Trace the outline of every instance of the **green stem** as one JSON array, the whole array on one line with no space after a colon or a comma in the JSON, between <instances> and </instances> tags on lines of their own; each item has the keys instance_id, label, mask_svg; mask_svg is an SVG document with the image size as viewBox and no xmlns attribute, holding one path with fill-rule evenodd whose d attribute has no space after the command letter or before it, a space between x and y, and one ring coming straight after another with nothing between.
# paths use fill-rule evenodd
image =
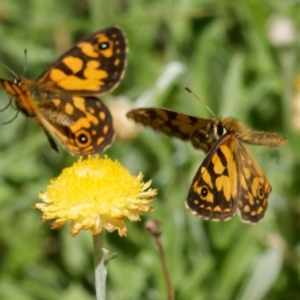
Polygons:
<instances>
[{"instance_id":1,"label":"green stem","mask_svg":"<svg viewBox=\"0 0 300 300\"><path fill-rule=\"evenodd\" d=\"M93 235L94 253L95 276L95 281L96 299L99 300L105 300L106 296L106 282L107 270L105 262L105 258L108 253L108 252L103 246L103 230L101 233L97 235Z\"/></svg>"}]
</instances>

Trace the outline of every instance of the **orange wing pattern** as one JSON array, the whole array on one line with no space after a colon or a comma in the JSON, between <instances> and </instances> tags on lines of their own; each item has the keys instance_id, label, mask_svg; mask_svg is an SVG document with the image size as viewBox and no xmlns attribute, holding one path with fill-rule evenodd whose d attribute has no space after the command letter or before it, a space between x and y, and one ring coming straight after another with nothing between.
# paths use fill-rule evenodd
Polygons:
<instances>
[{"instance_id":1,"label":"orange wing pattern","mask_svg":"<svg viewBox=\"0 0 300 300\"><path fill-rule=\"evenodd\" d=\"M112 117L107 107L94 95L103 94L112 90L119 84L124 75L126 66L127 44L125 36L121 29L113 27L96 32L79 42L66 52L35 81L22 78L15 78L12 82L0 78L0 85L15 101L19 109L27 116L36 120L44 130L52 148L58 150L54 137L61 143L68 152L75 155L86 155L101 152L112 143L114 136Z\"/></svg>"}]
</instances>

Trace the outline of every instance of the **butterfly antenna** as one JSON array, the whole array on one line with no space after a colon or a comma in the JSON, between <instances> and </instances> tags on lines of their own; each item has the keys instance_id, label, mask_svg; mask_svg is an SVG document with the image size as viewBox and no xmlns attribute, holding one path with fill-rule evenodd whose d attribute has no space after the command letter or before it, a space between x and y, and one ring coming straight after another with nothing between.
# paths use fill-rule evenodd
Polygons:
<instances>
[{"instance_id":1,"label":"butterfly antenna","mask_svg":"<svg viewBox=\"0 0 300 300\"><path fill-rule=\"evenodd\" d=\"M193 96L201 102L214 117L216 117L216 116L206 103L201 99L193 92L187 87L184 87L186 91L193 95Z\"/></svg>"},{"instance_id":2,"label":"butterfly antenna","mask_svg":"<svg viewBox=\"0 0 300 300\"><path fill-rule=\"evenodd\" d=\"M11 97L9 102L4 108L0 109L0 113L1 112L5 111L8 107L12 105L12 100L13 100Z\"/></svg>"},{"instance_id":3,"label":"butterfly antenna","mask_svg":"<svg viewBox=\"0 0 300 300\"><path fill-rule=\"evenodd\" d=\"M15 78L17 78L18 80L19 77L15 72L6 65L0 61L0 64L10 72L14 77Z\"/></svg>"},{"instance_id":4,"label":"butterfly antenna","mask_svg":"<svg viewBox=\"0 0 300 300\"><path fill-rule=\"evenodd\" d=\"M19 113L19 110L18 110L15 116L10 120L6 122L2 123L2 125L6 125L10 123L16 119Z\"/></svg>"},{"instance_id":5,"label":"butterfly antenna","mask_svg":"<svg viewBox=\"0 0 300 300\"><path fill-rule=\"evenodd\" d=\"M27 49L24 49L24 57L25 57L24 62L25 64L24 63L23 76L24 76L27 69Z\"/></svg>"}]
</instances>

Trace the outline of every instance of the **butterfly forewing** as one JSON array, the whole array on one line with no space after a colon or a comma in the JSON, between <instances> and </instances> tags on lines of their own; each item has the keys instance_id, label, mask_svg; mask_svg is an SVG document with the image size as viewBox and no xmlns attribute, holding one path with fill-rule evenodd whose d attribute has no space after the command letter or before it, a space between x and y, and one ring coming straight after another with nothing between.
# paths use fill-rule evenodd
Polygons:
<instances>
[{"instance_id":1,"label":"butterfly forewing","mask_svg":"<svg viewBox=\"0 0 300 300\"><path fill-rule=\"evenodd\" d=\"M182 140L190 140L195 147L207 151L207 146L205 140L206 129L210 121L209 119L204 119L180 113L174 111L161 108L140 108L138 109L134 109L127 113L128 117L143 125L151 127L155 130L163 133L169 136L178 138ZM199 132L201 131L205 132L199 137ZM198 140L196 144L192 141L196 141L196 135Z\"/></svg>"},{"instance_id":2,"label":"butterfly forewing","mask_svg":"<svg viewBox=\"0 0 300 300\"><path fill-rule=\"evenodd\" d=\"M209 152L197 172L190 187L186 201L186 206L195 214L205 219L221 221L230 219L236 212L237 204L236 200L237 192L237 177L236 154L234 150L236 146L236 141L231 134L227 134L218 140Z\"/></svg>"},{"instance_id":3,"label":"butterfly forewing","mask_svg":"<svg viewBox=\"0 0 300 300\"><path fill-rule=\"evenodd\" d=\"M65 53L38 78L36 82L49 86L66 90L73 94L86 95L103 94L115 88L120 82L124 75L126 66L127 44L126 38L122 30L116 27L112 27L96 32L74 45L70 50Z\"/></svg>"}]
</instances>

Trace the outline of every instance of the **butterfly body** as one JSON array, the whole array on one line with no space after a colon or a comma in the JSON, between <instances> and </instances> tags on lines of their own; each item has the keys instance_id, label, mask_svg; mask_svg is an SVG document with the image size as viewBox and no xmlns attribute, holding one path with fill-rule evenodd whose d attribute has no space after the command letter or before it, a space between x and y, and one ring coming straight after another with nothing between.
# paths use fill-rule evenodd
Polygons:
<instances>
[{"instance_id":1,"label":"butterfly body","mask_svg":"<svg viewBox=\"0 0 300 300\"><path fill-rule=\"evenodd\" d=\"M223 221L229 219L238 211L243 222L256 223L263 217L268 205L267 200L272 187L261 169L249 153L244 143L274 147L285 143L287 139L277 134L250 130L240 122L232 118L221 119L217 118L210 119L200 118L161 108L142 108L130 111L127 116L144 125L171 136L190 141L195 148L204 150L207 154L195 175L187 196L186 205L193 213L208 220Z\"/></svg>"},{"instance_id":2,"label":"butterfly body","mask_svg":"<svg viewBox=\"0 0 300 300\"><path fill-rule=\"evenodd\" d=\"M54 137L63 145L66 150L75 155L85 155L97 153L102 151L111 144L114 138L114 133L111 114L102 101L94 96L107 93L115 88L120 82L124 75L126 64L127 43L123 33L119 28L113 27L96 32L78 43L65 53L35 81L30 80L23 77L17 77L12 81L0 79L0 85L15 101L18 107L27 117L35 119L44 130L52 148L58 150Z\"/></svg>"}]
</instances>

